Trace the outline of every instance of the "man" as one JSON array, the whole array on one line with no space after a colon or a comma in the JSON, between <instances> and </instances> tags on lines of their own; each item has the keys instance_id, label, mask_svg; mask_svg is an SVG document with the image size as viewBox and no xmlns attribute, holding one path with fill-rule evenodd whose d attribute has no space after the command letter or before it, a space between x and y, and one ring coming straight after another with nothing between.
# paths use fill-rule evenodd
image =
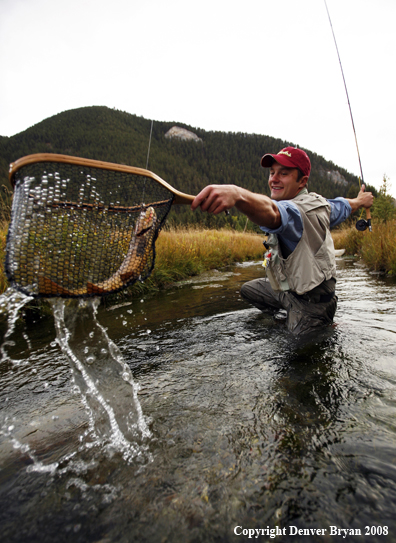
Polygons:
<instances>
[{"instance_id":1,"label":"man","mask_svg":"<svg viewBox=\"0 0 396 543\"><path fill-rule=\"evenodd\" d=\"M261 310L275 313L285 309L287 329L297 335L314 331L318 328L332 323L337 304L335 293L336 271L334 246L329 229L346 220L351 213L362 207L369 208L373 202L373 195L362 187L356 199L337 198L329 201L317 194L308 192L307 185L311 169L311 165L308 155L299 148L287 147L276 154L265 154L261 160L261 165L269 170L269 185L272 197L254 193L234 185L209 185L198 194L192 203L193 210L199 207L204 211L217 214L234 206L268 234L264 264L268 277L244 283L241 290L242 297Z\"/></svg>"}]
</instances>

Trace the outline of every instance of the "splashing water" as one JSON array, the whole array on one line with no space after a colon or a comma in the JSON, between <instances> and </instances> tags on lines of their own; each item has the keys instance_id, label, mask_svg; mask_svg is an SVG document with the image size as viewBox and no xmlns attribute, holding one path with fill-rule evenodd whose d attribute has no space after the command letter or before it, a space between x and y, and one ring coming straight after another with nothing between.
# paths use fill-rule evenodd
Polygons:
<instances>
[{"instance_id":1,"label":"splashing water","mask_svg":"<svg viewBox=\"0 0 396 543\"><path fill-rule=\"evenodd\" d=\"M85 446L89 448L95 445L99 445L110 453L121 452L125 461L140 460L148 449L137 445L137 441L143 441L151 436L137 396L138 386L134 383L132 375L118 348L109 338L104 328L97 319L98 298L80 301L57 299L51 300L57 335L57 341L62 351L66 355L72 366L74 380L79 389L90 420L90 425L87 433Z\"/></svg>"},{"instance_id":2,"label":"splashing water","mask_svg":"<svg viewBox=\"0 0 396 543\"><path fill-rule=\"evenodd\" d=\"M125 462L143 464L152 461L148 445L151 433L148 427L148 422L144 416L137 396L139 387L134 381L132 374L115 343L108 336L106 330L97 320L97 312L100 300L96 297L85 301L55 299L49 300L53 315L56 333L56 343L69 362L71 370L73 391L78 393L88 418L87 428L80 437L78 449L49 464L45 464L40 460L31 443L18 438L18 420L7 417L2 421L0 432L9 442L14 450L18 450L31 460L27 471L47 472L52 475L70 469L75 471L75 464L83 461L84 453L92 449L105 454L110 458L116 454L121 456ZM25 360L18 360L12 357L12 350L21 339L20 331L16 329L22 310L33 298L9 289L0 298L0 314L7 317L7 328L0 348L1 362L10 364L12 368L30 363ZM30 340L24 332L23 337L29 346Z\"/></svg>"},{"instance_id":3,"label":"splashing water","mask_svg":"<svg viewBox=\"0 0 396 543\"><path fill-rule=\"evenodd\" d=\"M369 537L370 543L396 542L395 500L396 484L395 456L396 444L396 281L371 274L353 259L337 260L339 305L334 327L309 341L291 337L282 323L246 305L239 297L240 283L262 276L261 264L232 266L233 274L223 281L221 271L183 287L170 288L153 296L103 308L92 301L82 306L69 302L57 302L59 331L55 332L53 314L41 315L39 323L31 307L25 307L7 341L15 341L16 347L7 346L8 361L0 365L2 384L0 391L0 532L4 541L84 543L138 541L143 543L155 541L207 543L235 541L235 527L269 529L294 527L306 530L336 526L361 529L363 539L366 525L378 531ZM119 349L141 388L138 397L145 415L151 416L149 438L143 437L131 384L122 378L124 364L114 359ZM149 458L141 442L148 444L154 461L143 464L123 460L129 441L138 451L135 458ZM59 348L60 340L84 368L84 375ZM113 419L128 443L114 443L118 434L112 427ZM95 394L100 394L115 415L112 419ZM111 356L106 332L119 347ZM281 536L282 543L295 543L296 536ZM129 421L136 428L128 433L128 411L136 413ZM127 389L131 398L122 405L122 397ZM305 536L303 543L312 543L316 536ZM3 335L9 322L3 317ZM97 392L89 392L92 382Z\"/></svg>"},{"instance_id":4,"label":"splashing water","mask_svg":"<svg viewBox=\"0 0 396 543\"><path fill-rule=\"evenodd\" d=\"M54 474L59 466L59 462L55 462L48 464L44 463L38 459L35 453L31 448L29 444L24 444L19 441L13 434L15 428L13 424L9 425L6 420L3 424L0 430L0 434L8 438L11 443L14 450L20 450L21 453L30 458L31 464L27 466L27 472L35 472L48 473L52 475Z\"/></svg>"},{"instance_id":5,"label":"splashing water","mask_svg":"<svg viewBox=\"0 0 396 543\"><path fill-rule=\"evenodd\" d=\"M4 336L4 339L0 347L0 362L7 361L9 357L6 349L15 345L14 341L10 339L15 329L15 325L21 310L26 304L33 300L33 298L20 293L9 287L4 294L0 296L0 315L6 315L8 320L7 330ZM14 360L13 362L17 363L19 362Z\"/></svg>"}]
</instances>

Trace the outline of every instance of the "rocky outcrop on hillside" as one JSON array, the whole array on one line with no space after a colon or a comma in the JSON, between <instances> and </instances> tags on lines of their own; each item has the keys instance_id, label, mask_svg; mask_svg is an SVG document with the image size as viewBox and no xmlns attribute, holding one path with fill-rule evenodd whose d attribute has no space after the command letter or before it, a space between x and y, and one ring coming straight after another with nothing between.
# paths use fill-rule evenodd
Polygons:
<instances>
[{"instance_id":1,"label":"rocky outcrop on hillside","mask_svg":"<svg viewBox=\"0 0 396 543\"><path fill-rule=\"evenodd\" d=\"M176 120L172 122L155 121L152 134L153 146L150 158L150 168L163 179L171 180L175 188L189 194L195 194L204 187L208 180L224 184L238 184L253 192L269 193L264 172L259 166L259 159L264 152L275 153L292 143L265 135L211 131L193 127ZM35 153L50 153L64 154L141 167L147 164L147 147L151 121L135 115L101 106L90 106L63 112L46 119L15 136L0 138L0 184L11 190L8 175L8 165L19 157ZM347 195L350 187L357 188L358 178L337 165L307 149L312 165L309 183L310 190L329 198Z\"/></svg>"},{"instance_id":2,"label":"rocky outcrop on hillside","mask_svg":"<svg viewBox=\"0 0 396 543\"><path fill-rule=\"evenodd\" d=\"M180 127L174 126L166 132L165 137L169 139L178 139L184 141L189 141L202 142L202 139L192 132L186 129Z\"/></svg>"},{"instance_id":3,"label":"rocky outcrop on hillside","mask_svg":"<svg viewBox=\"0 0 396 543\"><path fill-rule=\"evenodd\" d=\"M322 170L322 175L324 175L335 184L343 186L347 186L348 184L347 180L345 178L340 172L335 170L331 171L326 171Z\"/></svg>"}]
</instances>

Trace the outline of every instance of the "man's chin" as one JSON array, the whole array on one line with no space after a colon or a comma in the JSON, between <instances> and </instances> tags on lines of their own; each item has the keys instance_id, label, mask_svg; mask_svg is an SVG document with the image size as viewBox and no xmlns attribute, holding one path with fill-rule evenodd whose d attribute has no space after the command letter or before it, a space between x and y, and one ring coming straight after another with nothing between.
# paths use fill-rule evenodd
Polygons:
<instances>
[{"instance_id":1,"label":"man's chin","mask_svg":"<svg viewBox=\"0 0 396 543\"><path fill-rule=\"evenodd\" d=\"M282 190L278 190L276 191L272 190L271 193L271 199L278 201L280 201L282 198L283 191Z\"/></svg>"}]
</instances>

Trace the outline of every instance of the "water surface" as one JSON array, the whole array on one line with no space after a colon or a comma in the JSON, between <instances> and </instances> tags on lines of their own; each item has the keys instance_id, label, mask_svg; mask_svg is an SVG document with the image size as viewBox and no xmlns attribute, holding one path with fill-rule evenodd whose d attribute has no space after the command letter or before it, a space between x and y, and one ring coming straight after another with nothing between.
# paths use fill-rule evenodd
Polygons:
<instances>
[{"instance_id":1,"label":"water surface","mask_svg":"<svg viewBox=\"0 0 396 543\"><path fill-rule=\"evenodd\" d=\"M339 305L334 326L313 337L300 340L292 337L281 323L246 304L238 295L242 282L263 275L259 264L245 264L195 278L154 296L99 307L97 317L92 307L78 308L76 302L65 304L64 337L114 411L117 422L130 447L112 443L116 436L104 410L60 346L52 314L42 316L29 309L6 340L1 364L0 525L5 541L208 542L248 541L247 529L285 530L275 541L340 541L343 535L330 536L330 528L362 530L351 541L396 541L395 505L396 501L396 365L396 283L371 274L354 260L337 259ZM289 535L290 527L327 529L326 535ZM388 536L379 535L379 527L388 526ZM271 537L260 535L258 540L269 541ZM367 525L374 534L364 536ZM3 335L8 328L3 316Z\"/></svg>"}]
</instances>

